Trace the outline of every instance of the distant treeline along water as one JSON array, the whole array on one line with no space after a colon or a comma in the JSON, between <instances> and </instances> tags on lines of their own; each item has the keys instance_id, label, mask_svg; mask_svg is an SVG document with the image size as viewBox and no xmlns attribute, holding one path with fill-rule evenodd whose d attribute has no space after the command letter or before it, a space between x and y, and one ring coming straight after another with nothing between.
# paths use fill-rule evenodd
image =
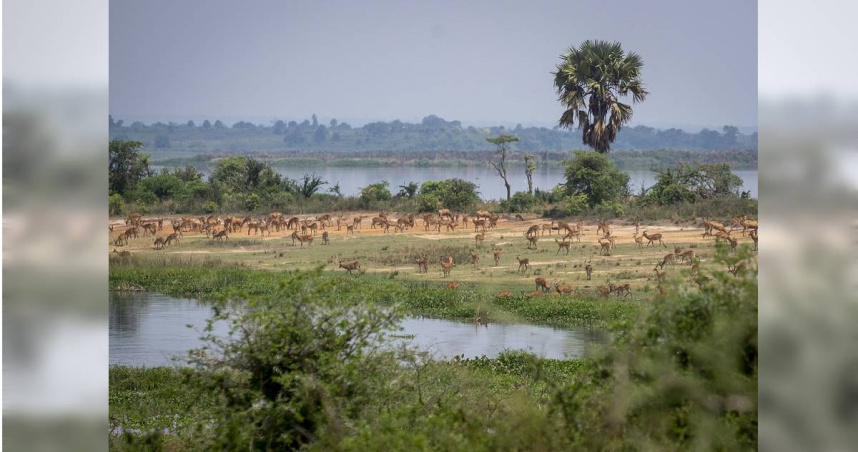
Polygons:
<instances>
[{"instance_id":1,"label":"distant treeline along water","mask_svg":"<svg viewBox=\"0 0 858 452\"><path fill-rule=\"evenodd\" d=\"M289 151L345 153L385 151L398 152L432 152L447 151L462 152L491 151L494 146L485 139L502 134L512 134L519 138L513 149L523 152L542 153L567 150L582 148L581 130L539 127L465 127L458 121L447 121L435 115L426 116L420 123L409 123L396 120L389 122L372 122L356 128L332 118L328 123L321 123L314 114L309 120L295 121L274 120L269 124L258 124L242 121L229 125L215 118L198 123L193 121L144 124L140 121L127 124L121 119L115 120L111 115L109 132L111 140L134 140L142 142L147 150L169 157L179 157L183 154L205 152L270 152ZM621 129L611 150L670 149L701 151L752 150L755 157L757 146L757 133L742 134L737 127L726 125L719 130L704 129L695 133L673 128L662 130L641 125Z\"/></svg>"}]
</instances>

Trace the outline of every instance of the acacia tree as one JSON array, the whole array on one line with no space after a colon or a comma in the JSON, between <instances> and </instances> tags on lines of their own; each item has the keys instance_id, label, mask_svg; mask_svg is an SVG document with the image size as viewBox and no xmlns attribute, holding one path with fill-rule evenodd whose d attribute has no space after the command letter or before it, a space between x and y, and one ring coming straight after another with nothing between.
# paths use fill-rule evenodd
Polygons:
<instances>
[{"instance_id":1,"label":"acacia tree","mask_svg":"<svg viewBox=\"0 0 858 452\"><path fill-rule=\"evenodd\" d=\"M536 169L535 156L531 154L524 154L523 158L525 162L525 173L527 180L528 186L528 190L529 194L533 195L533 190L532 175L535 169Z\"/></svg>"},{"instance_id":2,"label":"acacia tree","mask_svg":"<svg viewBox=\"0 0 858 452\"><path fill-rule=\"evenodd\" d=\"M510 201L511 195L511 190L507 175L506 157L512 142L517 142L520 138L509 135L503 134L497 137L488 138L485 140L497 146L497 147L495 152L499 158L497 162L493 160L489 162L503 180L506 188L507 196L507 201Z\"/></svg>"},{"instance_id":3,"label":"acacia tree","mask_svg":"<svg viewBox=\"0 0 858 452\"><path fill-rule=\"evenodd\" d=\"M633 52L625 53L619 42L595 41L587 40L577 48L571 47L565 55L561 56L562 62L557 65L557 71L552 73L555 77L554 83L558 94L558 99L566 109L559 120L559 127L571 128L576 120L582 132L583 143L602 153L607 153L621 128L631 119L633 112L631 105L619 102L620 98L631 96L633 103L643 102L648 93L644 88L641 77L643 62L640 56Z\"/></svg>"}]
</instances>

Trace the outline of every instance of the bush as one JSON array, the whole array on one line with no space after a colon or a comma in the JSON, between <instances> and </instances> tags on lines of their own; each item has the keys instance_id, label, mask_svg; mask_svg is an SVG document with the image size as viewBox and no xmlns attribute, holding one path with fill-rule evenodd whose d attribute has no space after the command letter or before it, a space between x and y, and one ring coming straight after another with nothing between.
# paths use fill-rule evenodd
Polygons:
<instances>
[{"instance_id":1,"label":"bush","mask_svg":"<svg viewBox=\"0 0 858 452\"><path fill-rule=\"evenodd\" d=\"M505 200L501 202L501 206L505 211L513 213L525 213L534 212L536 208L541 208L542 203L539 198L526 192L516 192L507 203Z\"/></svg>"},{"instance_id":2,"label":"bush","mask_svg":"<svg viewBox=\"0 0 858 452\"><path fill-rule=\"evenodd\" d=\"M247 211L254 212L259 210L262 206L262 202L260 198L255 192L246 197L245 202L245 208Z\"/></svg>"},{"instance_id":3,"label":"bush","mask_svg":"<svg viewBox=\"0 0 858 452\"><path fill-rule=\"evenodd\" d=\"M203 209L205 213L209 214L217 212L219 208L218 204L213 201L209 201L203 205Z\"/></svg>"},{"instance_id":4,"label":"bush","mask_svg":"<svg viewBox=\"0 0 858 452\"><path fill-rule=\"evenodd\" d=\"M392 195L389 189L389 181L382 181L382 182L371 184L361 189L361 200L365 207L369 208L377 202L382 201L388 201L392 199Z\"/></svg>"},{"instance_id":5,"label":"bush","mask_svg":"<svg viewBox=\"0 0 858 452\"><path fill-rule=\"evenodd\" d=\"M464 211L471 210L473 206L480 202L479 194L476 184L460 179L450 179L441 181L427 181L422 184L420 190L420 195L432 195L438 198L442 207L457 211Z\"/></svg>"},{"instance_id":6,"label":"bush","mask_svg":"<svg viewBox=\"0 0 858 452\"><path fill-rule=\"evenodd\" d=\"M440 207L440 199L436 196L432 194L421 194L416 197L417 203L417 207L419 212L436 212Z\"/></svg>"},{"instance_id":7,"label":"bush","mask_svg":"<svg viewBox=\"0 0 858 452\"><path fill-rule=\"evenodd\" d=\"M122 215L124 208L124 200L121 195L117 194L110 194L109 197L109 215Z\"/></svg>"},{"instance_id":8,"label":"bush","mask_svg":"<svg viewBox=\"0 0 858 452\"><path fill-rule=\"evenodd\" d=\"M628 196L628 189L629 175L619 169L615 165L607 156L595 152L575 151L574 157L567 165L565 172L567 193L572 195L585 194L591 207L606 201L620 201Z\"/></svg>"},{"instance_id":9,"label":"bush","mask_svg":"<svg viewBox=\"0 0 858 452\"><path fill-rule=\"evenodd\" d=\"M565 197L563 201L564 205L564 211L566 215L570 216L583 214L588 208L588 200L587 195L582 193L583 194L571 195Z\"/></svg>"}]
</instances>

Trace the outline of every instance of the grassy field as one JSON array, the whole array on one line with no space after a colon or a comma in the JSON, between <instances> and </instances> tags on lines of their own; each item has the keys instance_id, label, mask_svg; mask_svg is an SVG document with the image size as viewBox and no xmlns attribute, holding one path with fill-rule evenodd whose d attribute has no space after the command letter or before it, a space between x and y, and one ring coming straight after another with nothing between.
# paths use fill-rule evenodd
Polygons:
<instances>
[{"instance_id":1,"label":"grassy field","mask_svg":"<svg viewBox=\"0 0 858 452\"><path fill-rule=\"evenodd\" d=\"M460 282L460 288L477 287L485 291L529 292L535 290L534 277L544 277L552 285L557 282L574 286L577 294L595 295L597 287L608 282L632 285L632 294L626 299L649 300L656 284L653 266L677 246L694 249L703 266L714 254L715 239L702 237L702 228L695 221L642 225L641 232L662 233L665 246L638 246L633 240L634 226L616 222L612 226L616 244L609 256L601 255L597 242L596 226L588 223L580 243L573 243L570 252L558 251L556 232L542 234L535 250L529 250L523 234L531 226L550 222L540 218L529 218L525 221L500 220L497 228L488 231L481 247L476 245L473 228L451 232L426 232L419 219L415 228L401 233L385 233L379 228L371 229L368 217L354 235L347 235L345 229L328 228L330 245L322 245L321 230L312 245L293 246L289 231L272 232L270 236L248 235L246 230L231 235L228 241L211 240L201 233L186 233L179 243L162 250L154 250L152 236L133 239L126 247L111 247L130 251L134 257L145 259L167 256L187 259L188 264L202 258L226 264L235 264L254 269L276 271L312 268L323 264L329 272L346 273L337 267L339 259L347 262L358 261L361 266L360 278L372 276L442 288L451 281ZM438 258L451 254L456 265L449 278L444 278ZM430 261L428 274L421 274L413 261L421 255L427 255ZM111 241L125 230L121 219L115 218ZM531 269L519 272L518 257L530 259ZM584 266L589 260L593 268L592 280L587 281ZM494 266L492 249L503 250L499 264ZM689 266L678 264L666 267L669 275ZM478 265L472 265L470 250L481 256ZM164 236L173 231L165 221L165 228L157 235ZM737 231L734 235L743 243L752 243ZM370 212L353 212L344 216L374 215Z\"/></svg>"}]
</instances>

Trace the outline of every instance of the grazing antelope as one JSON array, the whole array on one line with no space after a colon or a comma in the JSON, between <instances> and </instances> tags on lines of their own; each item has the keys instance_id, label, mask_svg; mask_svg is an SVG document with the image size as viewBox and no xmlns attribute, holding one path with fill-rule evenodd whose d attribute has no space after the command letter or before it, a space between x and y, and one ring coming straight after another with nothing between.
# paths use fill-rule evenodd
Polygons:
<instances>
[{"instance_id":1,"label":"grazing antelope","mask_svg":"<svg viewBox=\"0 0 858 452\"><path fill-rule=\"evenodd\" d=\"M479 254L472 251L469 251L472 261L473 264L475 269L478 268L479 261L480 259Z\"/></svg>"},{"instance_id":2,"label":"grazing antelope","mask_svg":"<svg viewBox=\"0 0 858 452\"><path fill-rule=\"evenodd\" d=\"M154 241L154 247L156 250L160 250L164 248L165 243L165 239L161 237L157 237Z\"/></svg>"},{"instance_id":3,"label":"grazing antelope","mask_svg":"<svg viewBox=\"0 0 858 452\"><path fill-rule=\"evenodd\" d=\"M120 234L117 238L113 240L113 242L115 246L122 246L127 243L127 239L125 235L124 234Z\"/></svg>"},{"instance_id":4,"label":"grazing antelope","mask_svg":"<svg viewBox=\"0 0 858 452\"><path fill-rule=\"evenodd\" d=\"M525 235L526 240L527 238L528 244L527 249L538 249L537 244L539 236L537 235L531 236Z\"/></svg>"},{"instance_id":5,"label":"grazing antelope","mask_svg":"<svg viewBox=\"0 0 858 452\"><path fill-rule=\"evenodd\" d=\"M358 261L356 261L349 263L344 263L341 261L339 261L339 267L337 268L342 268L346 270L350 275L355 270L360 270L360 265Z\"/></svg>"},{"instance_id":6,"label":"grazing antelope","mask_svg":"<svg viewBox=\"0 0 858 452\"><path fill-rule=\"evenodd\" d=\"M329 233L326 231L322 233L323 245L329 245Z\"/></svg>"},{"instance_id":7,"label":"grazing antelope","mask_svg":"<svg viewBox=\"0 0 858 452\"><path fill-rule=\"evenodd\" d=\"M611 245L611 241L602 242L602 241L601 237L598 241L598 242L601 248L600 249L600 254L601 256L604 251L605 255L610 256Z\"/></svg>"},{"instance_id":8,"label":"grazing antelope","mask_svg":"<svg viewBox=\"0 0 858 452\"><path fill-rule=\"evenodd\" d=\"M656 273L656 278L658 282L664 282L666 273L665 271L659 269L658 265L655 266L653 271Z\"/></svg>"},{"instance_id":9,"label":"grazing antelope","mask_svg":"<svg viewBox=\"0 0 858 452\"><path fill-rule=\"evenodd\" d=\"M644 231L643 232L643 237L647 239L648 241L647 247L648 246L652 245L656 241L660 244L666 248L668 247L663 243L662 237L664 236L660 233L656 233L651 235L648 235L646 230Z\"/></svg>"},{"instance_id":10,"label":"grazing antelope","mask_svg":"<svg viewBox=\"0 0 858 452\"><path fill-rule=\"evenodd\" d=\"M456 266L455 265L452 261L452 259L448 257L448 261L445 262L443 258L440 259L439 262L442 267L443 275L443 277L448 277L452 268Z\"/></svg>"},{"instance_id":11,"label":"grazing antelope","mask_svg":"<svg viewBox=\"0 0 858 452\"><path fill-rule=\"evenodd\" d=\"M675 257L675 253L671 253L666 255L665 254L664 258L656 265L663 269L666 264L670 264L672 266L674 265Z\"/></svg>"},{"instance_id":12,"label":"grazing antelope","mask_svg":"<svg viewBox=\"0 0 858 452\"><path fill-rule=\"evenodd\" d=\"M561 248L566 250L566 255L568 255L571 249L571 242L564 241L560 241L556 239L555 240L558 246L558 249L556 255L560 253Z\"/></svg>"},{"instance_id":13,"label":"grazing antelope","mask_svg":"<svg viewBox=\"0 0 858 452\"><path fill-rule=\"evenodd\" d=\"M169 234L165 240L165 246L170 245L174 240L177 244L179 241L178 237L179 238L180 234L178 232L174 232L170 234Z\"/></svg>"},{"instance_id":14,"label":"grazing antelope","mask_svg":"<svg viewBox=\"0 0 858 452\"><path fill-rule=\"evenodd\" d=\"M451 281L444 287L448 290L453 290L457 289L460 285L460 283L455 281Z\"/></svg>"},{"instance_id":15,"label":"grazing antelope","mask_svg":"<svg viewBox=\"0 0 858 452\"><path fill-rule=\"evenodd\" d=\"M498 266L502 252L502 250L501 249L497 249L493 251L493 254L495 266Z\"/></svg>"},{"instance_id":16,"label":"grazing antelope","mask_svg":"<svg viewBox=\"0 0 858 452\"><path fill-rule=\"evenodd\" d=\"M125 250L121 251L118 251L118 250L114 248L112 252L118 254L119 256L123 261L127 261L131 256L131 255L130 251Z\"/></svg>"},{"instance_id":17,"label":"grazing antelope","mask_svg":"<svg viewBox=\"0 0 858 452\"><path fill-rule=\"evenodd\" d=\"M482 233L475 235L475 242L477 247L481 247L482 244L485 238L485 233Z\"/></svg>"},{"instance_id":18,"label":"grazing antelope","mask_svg":"<svg viewBox=\"0 0 858 452\"><path fill-rule=\"evenodd\" d=\"M535 277L535 285L537 290L543 290L541 291L546 292L550 291L550 287L547 280L541 277L537 277L536 279Z\"/></svg>"},{"instance_id":19,"label":"grazing antelope","mask_svg":"<svg viewBox=\"0 0 858 452\"><path fill-rule=\"evenodd\" d=\"M537 225L533 225L526 231L524 235L527 237L535 236L538 232L539 230L539 226Z\"/></svg>"},{"instance_id":20,"label":"grazing antelope","mask_svg":"<svg viewBox=\"0 0 858 452\"><path fill-rule=\"evenodd\" d=\"M738 240L734 238L733 238L728 235L726 238L730 245L731 249L735 249L736 248L738 244Z\"/></svg>"},{"instance_id":21,"label":"grazing antelope","mask_svg":"<svg viewBox=\"0 0 858 452\"><path fill-rule=\"evenodd\" d=\"M637 230L633 236L636 244L638 245L639 249L642 249L643 247L643 237L637 235Z\"/></svg>"},{"instance_id":22,"label":"grazing antelope","mask_svg":"<svg viewBox=\"0 0 858 452\"><path fill-rule=\"evenodd\" d=\"M562 295L565 294L573 294L574 292L574 287L570 285L562 285L558 282L555 282L554 287L557 293Z\"/></svg>"},{"instance_id":23,"label":"grazing antelope","mask_svg":"<svg viewBox=\"0 0 858 452\"><path fill-rule=\"evenodd\" d=\"M589 260L588 260L585 266L585 273L586 271L587 280L591 280L592 272L592 267Z\"/></svg>"},{"instance_id":24,"label":"grazing antelope","mask_svg":"<svg viewBox=\"0 0 858 452\"><path fill-rule=\"evenodd\" d=\"M226 230L225 229L218 232L213 235L212 239L218 239L216 240L221 241L224 239L229 240L228 234Z\"/></svg>"},{"instance_id":25,"label":"grazing antelope","mask_svg":"<svg viewBox=\"0 0 858 452\"><path fill-rule=\"evenodd\" d=\"M519 265L519 271L527 271L530 267L530 262L529 258L522 259L518 256L516 256L516 260L518 261ZM524 270L521 269L523 268Z\"/></svg>"},{"instance_id":26,"label":"grazing antelope","mask_svg":"<svg viewBox=\"0 0 858 452\"><path fill-rule=\"evenodd\" d=\"M631 285L628 283L623 283L625 284L615 286L615 290L617 293L617 297L618 297L622 295L625 297L631 294Z\"/></svg>"},{"instance_id":27,"label":"grazing antelope","mask_svg":"<svg viewBox=\"0 0 858 452\"><path fill-rule=\"evenodd\" d=\"M516 221L525 221L523 217L519 214L516 214L514 218L515 218Z\"/></svg>"}]
</instances>

